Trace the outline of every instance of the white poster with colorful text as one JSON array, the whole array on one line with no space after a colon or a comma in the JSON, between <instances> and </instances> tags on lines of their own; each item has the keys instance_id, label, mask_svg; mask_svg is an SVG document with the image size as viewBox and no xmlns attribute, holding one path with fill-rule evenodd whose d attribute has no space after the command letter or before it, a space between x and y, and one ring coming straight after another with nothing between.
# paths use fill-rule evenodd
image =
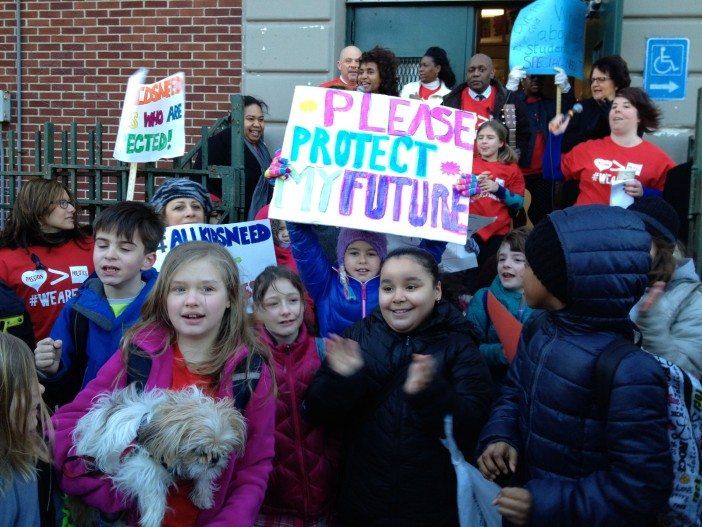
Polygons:
<instances>
[{"instance_id":1,"label":"white poster with colorful text","mask_svg":"<svg viewBox=\"0 0 702 527\"><path fill-rule=\"evenodd\" d=\"M155 269L160 270L168 252L181 244L193 241L202 241L221 244L230 252L238 266L241 284L248 286L268 265L277 265L270 225L270 221L266 220L216 225L206 224L190 224L167 227L165 233L163 242L157 247Z\"/></svg>"},{"instance_id":2,"label":"white poster with colorful text","mask_svg":"<svg viewBox=\"0 0 702 527\"><path fill-rule=\"evenodd\" d=\"M184 73L180 72L152 84L143 84L147 70L141 69L129 78L114 150L114 158L124 162L153 162L163 158L171 158L183 155L185 151L185 80Z\"/></svg>"},{"instance_id":3,"label":"white poster with colorful text","mask_svg":"<svg viewBox=\"0 0 702 527\"><path fill-rule=\"evenodd\" d=\"M281 154L289 160L292 171L289 178L277 180L268 217L300 222L331 225L461 243L465 243L468 218L469 199L452 190L460 174L471 173L476 123L475 114L442 106L432 106L422 101L367 93L298 86L295 90Z\"/></svg>"}]
</instances>

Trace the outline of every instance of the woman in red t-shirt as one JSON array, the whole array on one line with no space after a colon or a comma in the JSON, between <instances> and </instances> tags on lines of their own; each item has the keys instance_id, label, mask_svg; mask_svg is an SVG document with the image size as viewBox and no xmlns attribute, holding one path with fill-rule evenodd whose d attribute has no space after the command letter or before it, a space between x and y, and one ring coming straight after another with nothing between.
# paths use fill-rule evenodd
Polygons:
<instances>
[{"instance_id":1,"label":"woman in red t-shirt","mask_svg":"<svg viewBox=\"0 0 702 527\"><path fill-rule=\"evenodd\" d=\"M93 239L78 225L75 199L69 191L60 181L40 178L32 178L25 182L17 195L11 212L4 229L0 234L0 278L24 303L33 327L33 334L20 335L21 326L10 326L7 331L20 337L34 350L35 342L48 336L53 324L67 300L71 298L93 270Z\"/></svg>"},{"instance_id":2,"label":"woman in red t-shirt","mask_svg":"<svg viewBox=\"0 0 702 527\"><path fill-rule=\"evenodd\" d=\"M478 178L478 193L472 197L469 210L471 215L496 217L495 221L476 232L473 236L479 247L478 262L480 266L499 249L505 234L510 231L511 223L510 209L517 210L522 207L524 199L525 183L522 173L517 163L517 154L507 143L508 130L497 121L491 120L482 124L477 130L476 145L478 154L473 160L473 172Z\"/></svg>"},{"instance_id":3,"label":"woman in red t-shirt","mask_svg":"<svg viewBox=\"0 0 702 527\"><path fill-rule=\"evenodd\" d=\"M633 198L652 195L662 195L667 173L675 164L667 154L657 146L641 138L642 133L655 131L659 124L660 112L644 91L638 88L625 88L618 91L609 114L610 135L604 138L592 140L580 144L561 157L561 168L566 180L576 180L580 182L580 193L575 205L594 204L610 204L612 185L625 178L624 192ZM567 120L559 125L550 124L550 132L555 135L562 134L567 126Z\"/></svg>"}]
</instances>

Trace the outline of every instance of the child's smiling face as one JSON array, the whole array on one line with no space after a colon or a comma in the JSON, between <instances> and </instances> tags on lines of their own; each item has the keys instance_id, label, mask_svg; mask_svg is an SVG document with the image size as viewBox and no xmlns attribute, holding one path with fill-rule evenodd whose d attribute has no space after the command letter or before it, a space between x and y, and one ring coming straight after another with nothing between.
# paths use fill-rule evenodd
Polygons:
<instances>
[{"instance_id":1,"label":"child's smiling face","mask_svg":"<svg viewBox=\"0 0 702 527\"><path fill-rule=\"evenodd\" d=\"M344 256L344 267L348 275L363 283L377 276L380 270L381 260L376 250L367 242L361 240L357 240L347 246Z\"/></svg>"},{"instance_id":2,"label":"child's smiling face","mask_svg":"<svg viewBox=\"0 0 702 527\"><path fill-rule=\"evenodd\" d=\"M500 247L497 257L497 273L502 285L506 290L513 291L522 291L524 287L523 279L526 259L524 253L519 251L513 251L508 243L503 243Z\"/></svg>"}]
</instances>

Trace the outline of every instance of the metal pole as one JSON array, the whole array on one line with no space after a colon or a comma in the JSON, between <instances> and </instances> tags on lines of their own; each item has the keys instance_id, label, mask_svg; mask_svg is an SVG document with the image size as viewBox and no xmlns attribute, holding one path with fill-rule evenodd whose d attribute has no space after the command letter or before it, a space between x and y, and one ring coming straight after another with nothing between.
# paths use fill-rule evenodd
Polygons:
<instances>
[{"instance_id":1,"label":"metal pole","mask_svg":"<svg viewBox=\"0 0 702 527\"><path fill-rule=\"evenodd\" d=\"M16 0L16 61L17 80L16 82L17 134L17 168L20 169L22 162L22 76L21 21L21 0Z\"/></svg>"}]
</instances>

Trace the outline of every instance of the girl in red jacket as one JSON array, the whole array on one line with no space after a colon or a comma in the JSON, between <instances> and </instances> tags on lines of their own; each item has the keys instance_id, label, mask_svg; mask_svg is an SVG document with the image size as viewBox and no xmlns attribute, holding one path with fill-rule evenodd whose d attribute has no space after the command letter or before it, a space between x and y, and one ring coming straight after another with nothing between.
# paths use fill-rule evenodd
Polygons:
<instances>
[{"instance_id":1,"label":"girl in red jacket","mask_svg":"<svg viewBox=\"0 0 702 527\"><path fill-rule=\"evenodd\" d=\"M470 213L483 216L496 217L496 221L477 231L473 236L479 248L478 260L479 266L497 252L505 235L511 228L510 209L518 210L523 206L525 187L524 179L517 162L518 157L514 150L507 144L508 130L498 121L491 120L484 123L478 128L476 140L477 154L473 162L473 173L478 175L478 193L471 198Z\"/></svg>"},{"instance_id":2,"label":"girl in red jacket","mask_svg":"<svg viewBox=\"0 0 702 527\"><path fill-rule=\"evenodd\" d=\"M304 395L321 363L323 352L322 340L313 338L303 321L304 311L304 287L299 277L288 268L269 266L255 279L253 291L254 313L259 323L259 335L272 351L278 390L276 407L275 455L265 500L255 526L260 527L325 527L329 525L330 506L334 494L335 448L329 444L328 433L324 428L310 425L300 417L300 406Z\"/></svg>"}]
</instances>

